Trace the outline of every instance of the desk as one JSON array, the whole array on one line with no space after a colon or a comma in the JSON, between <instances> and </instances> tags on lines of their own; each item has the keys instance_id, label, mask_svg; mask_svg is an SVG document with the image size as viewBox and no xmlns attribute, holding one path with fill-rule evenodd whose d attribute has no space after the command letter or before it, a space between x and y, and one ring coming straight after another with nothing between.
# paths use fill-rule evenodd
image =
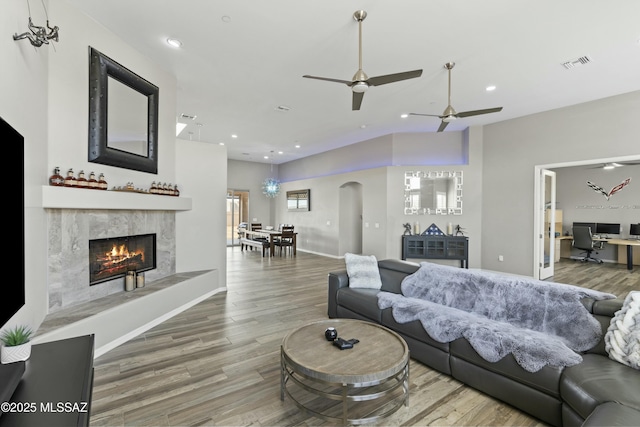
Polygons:
<instances>
[{"instance_id":1,"label":"desk","mask_svg":"<svg viewBox=\"0 0 640 427\"><path fill-rule=\"evenodd\" d=\"M248 230L238 231L248 237L254 236L255 237L268 237L270 246L270 255L274 257L275 251L275 238L282 236L282 231L260 229L252 231ZM293 232L293 255L295 256L297 252L297 233Z\"/></svg>"},{"instance_id":2,"label":"desk","mask_svg":"<svg viewBox=\"0 0 640 427\"><path fill-rule=\"evenodd\" d=\"M621 247L626 246L627 269L632 271L633 267L633 246L640 246L640 240L615 239L601 239L609 244L617 245ZM620 252L618 256L620 259Z\"/></svg>"},{"instance_id":3,"label":"desk","mask_svg":"<svg viewBox=\"0 0 640 427\"><path fill-rule=\"evenodd\" d=\"M634 262L633 255L633 246L640 246L640 240L630 240L617 238L605 239L600 238L598 239L593 239L594 241L607 243L608 244L615 245L619 247L618 254L618 259L620 260L625 252L623 246L626 246L626 264L628 270L632 270ZM565 240L569 242L573 240L572 236L561 236L556 238L556 240ZM568 254L563 250L563 257Z\"/></svg>"}]
</instances>

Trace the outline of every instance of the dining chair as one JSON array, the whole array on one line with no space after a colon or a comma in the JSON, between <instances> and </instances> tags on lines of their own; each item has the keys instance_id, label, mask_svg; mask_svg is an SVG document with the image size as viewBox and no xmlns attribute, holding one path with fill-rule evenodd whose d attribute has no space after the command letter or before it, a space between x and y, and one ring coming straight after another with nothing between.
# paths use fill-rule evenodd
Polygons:
<instances>
[{"instance_id":1,"label":"dining chair","mask_svg":"<svg viewBox=\"0 0 640 427\"><path fill-rule=\"evenodd\" d=\"M261 223L251 223L251 231L255 231L260 230L263 228ZM259 236L252 236L251 239L257 241L264 242L268 242L269 239L267 237Z\"/></svg>"},{"instance_id":2,"label":"dining chair","mask_svg":"<svg viewBox=\"0 0 640 427\"><path fill-rule=\"evenodd\" d=\"M295 235L293 229L293 228L285 230L283 228L280 238L273 244L279 248L279 255L282 256L283 248L286 253L287 247L291 251L293 247Z\"/></svg>"}]
</instances>

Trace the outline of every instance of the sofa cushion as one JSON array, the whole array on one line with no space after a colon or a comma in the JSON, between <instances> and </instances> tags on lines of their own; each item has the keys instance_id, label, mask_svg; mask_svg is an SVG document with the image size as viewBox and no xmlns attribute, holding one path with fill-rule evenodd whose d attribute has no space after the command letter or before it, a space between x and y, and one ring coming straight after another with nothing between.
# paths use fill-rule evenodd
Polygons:
<instances>
[{"instance_id":1,"label":"sofa cushion","mask_svg":"<svg viewBox=\"0 0 640 427\"><path fill-rule=\"evenodd\" d=\"M462 338L453 341L449 344L450 354L471 363L525 385L538 390L554 397L559 398L560 394L559 386L561 373L563 368L550 366L546 366L534 373L524 370L516 361L514 357L510 354L496 362L489 362L480 356L473 348L466 339Z\"/></svg>"},{"instance_id":2,"label":"sofa cushion","mask_svg":"<svg viewBox=\"0 0 640 427\"><path fill-rule=\"evenodd\" d=\"M401 294L401 284L404 278L408 275L415 273L419 267L419 265L412 262L392 260L381 260L379 263L379 269L382 282L382 286L381 290L394 293Z\"/></svg>"},{"instance_id":3,"label":"sofa cushion","mask_svg":"<svg viewBox=\"0 0 640 427\"><path fill-rule=\"evenodd\" d=\"M337 292L337 305L344 307L376 322L381 323L381 311L378 307L377 302L377 294L379 291L375 289L355 288L347 287L349 288L340 288Z\"/></svg>"},{"instance_id":4,"label":"sofa cushion","mask_svg":"<svg viewBox=\"0 0 640 427\"><path fill-rule=\"evenodd\" d=\"M575 411L585 419L601 404L612 401L640 411L640 394L638 388L640 381L640 371L636 370L612 360L605 356L594 354L584 354L583 362L575 366L565 368L560 379L560 391L562 399Z\"/></svg>"},{"instance_id":5,"label":"sofa cushion","mask_svg":"<svg viewBox=\"0 0 640 427\"><path fill-rule=\"evenodd\" d=\"M590 426L606 426L610 427L619 426L636 426L640 425L640 411L625 406L614 402L609 402L598 406L589 416L582 425L583 427Z\"/></svg>"},{"instance_id":6,"label":"sofa cushion","mask_svg":"<svg viewBox=\"0 0 640 427\"><path fill-rule=\"evenodd\" d=\"M349 286L353 288L362 288L381 289L382 285L376 256L358 255L350 253L345 253L345 261L348 277L349 275Z\"/></svg>"},{"instance_id":7,"label":"sofa cushion","mask_svg":"<svg viewBox=\"0 0 640 427\"><path fill-rule=\"evenodd\" d=\"M387 327L402 334L402 335L410 337L446 352L449 352L449 343L443 343L436 341L429 336L422 325L419 320L409 322L401 324L394 319L391 309L382 310L382 325Z\"/></svg>"}]
</instances>

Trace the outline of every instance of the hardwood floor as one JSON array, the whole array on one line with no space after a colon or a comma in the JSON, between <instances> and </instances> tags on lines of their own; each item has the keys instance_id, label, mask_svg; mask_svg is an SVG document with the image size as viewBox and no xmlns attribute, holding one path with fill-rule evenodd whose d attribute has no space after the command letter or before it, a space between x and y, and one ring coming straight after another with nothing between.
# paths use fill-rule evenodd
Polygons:
<instances>
[{"instance_id":1,"label":"hardwood floor","mask_svg":"<svg viewBox=\"0 0 640 427\"><path fill-rule=\"evenodd\" d=\"M284 336L289 330L314 320L327 319L327 272L344 269L344 261L301 252L295 257L262 258L260 251L241 251L237 248L227 250L228 260L227 292L212 297L96 359L91 422L92 426L230 426L331 425L302 412L289 400L280 401L279 347ZM500 425L538 426L544 423L412 360L410 366L410 406L381 421L379 425L407 426ZM622 265L591 265L573 261L564 261L556 265L555 281L580 285L625 296L629 290L640 290L640 267L629 273Z\"/></svg>"}]
</instances>

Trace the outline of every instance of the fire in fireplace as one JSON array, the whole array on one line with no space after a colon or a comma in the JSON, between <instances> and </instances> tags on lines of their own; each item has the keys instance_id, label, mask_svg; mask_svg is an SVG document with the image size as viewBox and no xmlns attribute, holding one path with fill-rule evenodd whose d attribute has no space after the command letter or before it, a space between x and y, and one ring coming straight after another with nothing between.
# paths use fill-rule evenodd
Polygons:
<instances>
[{"instance_id":1,"label":"fire in fireplace","mask_svg":"<svg viewBox=\"0 0 640 427\"><path fill-rule=\"evenodd\" d=\"M125 276L128 271L144 272L156 268L156 234L146 234L142 235L126 236L102 239L90 240L89 245L90 279L90 286L109 280Z\"/></svg>"}]
</instances>

